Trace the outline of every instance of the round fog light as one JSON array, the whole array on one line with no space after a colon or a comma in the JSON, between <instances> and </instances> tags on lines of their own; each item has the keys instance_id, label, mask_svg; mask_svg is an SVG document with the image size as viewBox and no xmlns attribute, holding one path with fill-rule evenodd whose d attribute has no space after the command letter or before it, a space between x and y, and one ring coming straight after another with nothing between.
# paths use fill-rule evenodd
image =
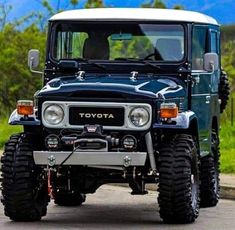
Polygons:
<instances>
[{"instance_id":1,"label":"round fog light","mask_svg":"<svg viewBox=\"0 0 235 230\"><path fill-rule=\"evenodd\" d=\"M45 142L46 147L49 149L58 149L60 144L60 140L58 136L52 134L52 135L47 136Z\"/></svg>"},{"instance_id":2,"label":"round fog light","mask_svg":"<svg viewBox=\"0 0 235 230\"><path fill-rule=\"evenodd\" d=\"M136 138L135 137L131 135L127 135L126 137L125 135L122 141L123 148L128 150L132 150L136 148L137 142Z\"/></svg>"}]
</instances>

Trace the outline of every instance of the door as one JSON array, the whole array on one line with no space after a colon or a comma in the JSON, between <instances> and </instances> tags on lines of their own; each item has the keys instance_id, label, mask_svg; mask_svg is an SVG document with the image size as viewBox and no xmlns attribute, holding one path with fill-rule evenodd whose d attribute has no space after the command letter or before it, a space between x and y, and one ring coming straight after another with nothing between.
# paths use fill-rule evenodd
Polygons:
<instances>
[{"instance_id":1,"label":"door","mask_svg":"<svg viewBox=\"0 0 235 230\"><path fill-rule=\"evenodd\" d=\"M218 53L218 35L216 31L209 30L207 26L194 26L193 32L192 49L192 76L193 80L192 89L192 109L195 113L198 118L199 136L201 155L202 156L208 155L210 151L210 140L213 116L217 113L218 96L218 92L219 70L213 72L205 72L203 65L204 54L208 52L213 52Z\"/></svg>"}]
</instances>

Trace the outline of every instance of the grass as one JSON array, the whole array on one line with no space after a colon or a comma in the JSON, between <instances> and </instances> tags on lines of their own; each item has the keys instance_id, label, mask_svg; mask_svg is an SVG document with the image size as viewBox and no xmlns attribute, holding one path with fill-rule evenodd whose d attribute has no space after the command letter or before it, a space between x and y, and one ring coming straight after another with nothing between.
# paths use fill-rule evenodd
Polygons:
<instances>
[{"instance_id":1,"label":"grass","mask_svg":"<svg viewBox=\"0 0 235 230\"><path fill-rule=\"evenodd\" d=\"M226 173L230 173L235 174L235 123L233 127L232 128L229 122L225 122L227 123L222 124L220 132L220 138L221 158L221 172ZM21 126L12 126L8 125L8 123L6 119L2 119L4 120L0 120L0 149L4 148L4 143L8 140L11 134L21 132L22 130Z\"/></svg>"},{"instance_id":2,"label":"grass","mask_svg":"<svg viewBox=\"0 0 235 230\"><path fill-rule=\"evenodd\" d=\"M14 126L8 125L8 123L7 119L1 119L0 122L0 149L3 149L5 143L9 138L11 134L18 133L22 131L22 127L20 126Z\"/></svg>"},{"instance_id":3,"label":"grass","mask_svg":"<svg viewBox=\"0 0 235 230\"><path fill-rule=\"evenodd\" d=\"M234 126L231 126L229 122L225 122L227 123L222 124L220 132L220 139L221 159L221 172L226 173L231 173L235 174L235 123Z\"/></svg>"}]
</instances>

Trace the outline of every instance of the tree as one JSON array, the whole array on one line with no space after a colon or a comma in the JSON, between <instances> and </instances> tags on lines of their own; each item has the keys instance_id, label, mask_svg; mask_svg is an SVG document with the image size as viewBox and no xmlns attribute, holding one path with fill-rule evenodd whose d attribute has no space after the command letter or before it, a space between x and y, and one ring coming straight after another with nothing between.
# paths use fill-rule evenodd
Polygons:
<instances>
[{"instance_id":1,"label":"tree","mask_svg":"<svg viewBox=\"0 0 235 230\"><path fill-rule=\"evenodd\" d=\"M157 8L166 9L167 8L165 3L161 0L155 0L153 4L153 8Z\"/></svg>"},{"instance_id":2,"label":"tree","mask_svg":"<svg viewBox=\"0 0 235 230\"><path fill-rule=\"evenodd\" d=\"M22 99L31 99L35 91L41 87L41 77L33 77L27 66L27 54L29 49L36 48L40 50L42 58L45 54L46 37L44 32L40 31L36 25L32 25L23 30L18 30L14 25L8 24L3 28L3 30L0 34L0 48L1 52L0 59L0 109L0 115L4 116L10 113L15 106L17 100ZM42 61L41 68L43 67Z\"/></svg>"},{"instance_id":3,"label":"tree","mask_svg":"<svg viewBox=\"0 0 235 230\"><path fill-rule=\"evenodd\" d=\"M12 8L12 6L10 5L5 4L7 3L1 3L0 6L0 30L2 30L6 24L7 18L8 15Z\"/></svg>"},{"instance_id":4,"label":"tree","mask_svg":"<svg viewBox=\"0 0 235 230\"><path fill-rule=\"evenodd\" d=\"M80 2L77 0L70 0L70 2L74 9L78 4Z\"/></svg>"},{"instance_id":5,"label":"tree","mask_svg":"<svg viewBox=\"0 0 235 230\"><path fill-rule=\"evenodd\" d=\"M174 9L179 10L184 10L184 7L181 5L176 5L175 4Z\"/></svg>"},{"instance_id":6,"label":"tree","mask_svg":"<svg viewBox=\"0 0 235 230\"><path fill-rule=\"evenodd\" d=\"M148 2L141 5L141 7L146 8L160 8L164 9L167 8L165 4L162 0L152 0Z\"/></svg>"},{"instance_id":7,"label":"tree","mask_svg":"<svg viewBox=\"0 0 235 230\"><path fill-rule=\"evenodd\" d=\"M105 6L103 2L103 0L87 0L86 5L85 3L85 8L104 8Z\"/></svg>"},{"instance_id":8,"label":"tree","mask_svg":"<svg viewBox=\"0 0 235 230\"><path fill-rule=\"evenodd\" d=\"M167 6L163 0L152 0L148 2L141 5L141 7L146 8L155 8L166 9L167 7ZM179 10L181 10L185 8L181 5L178 4L176 5L172 8Z\"/></svg>"}]
</instances>

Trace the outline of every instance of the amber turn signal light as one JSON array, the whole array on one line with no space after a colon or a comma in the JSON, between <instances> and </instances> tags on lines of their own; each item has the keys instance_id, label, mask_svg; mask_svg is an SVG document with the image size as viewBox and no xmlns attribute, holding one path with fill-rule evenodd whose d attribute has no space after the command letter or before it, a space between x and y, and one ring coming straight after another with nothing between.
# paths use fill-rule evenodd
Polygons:
<instances>
[{"instance_id":1,"label":"amber turn signal light","mask_svg":"<svg viewBox=\"0 0 235 230\"><path fill-rule=\"evenodd\" d=\"M162 103L160 107L160 117L163 118L173 118L177 117L178 113L178 108L176 104L174 103Z\"/></svg>"},{"instance_id":2,"label":"amber turn signal light","mask_svg":"<svg viewBox=\"0 0 235 230\"><path fill-rule=\"evenodd\" d=\"M23 115L25 116L34 114L33 101L29 100L19 100L17 103L17 112L19 115Z\"/></svg>"}]
</instances>

